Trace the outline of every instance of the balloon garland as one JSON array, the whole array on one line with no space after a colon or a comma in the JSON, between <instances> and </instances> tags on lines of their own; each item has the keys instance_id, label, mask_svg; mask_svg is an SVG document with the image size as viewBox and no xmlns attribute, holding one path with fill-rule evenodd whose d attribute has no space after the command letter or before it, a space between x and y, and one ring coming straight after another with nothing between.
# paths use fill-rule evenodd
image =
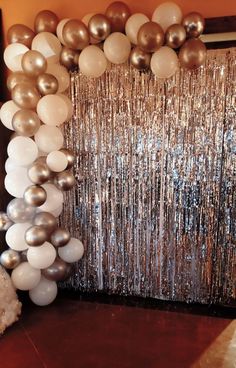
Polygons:
<instances>
[{"instance_id":1,"label":"balloon garland","mask_svg":"<svg viewBox=\"0 0 236 368\"><path fill-rule=\"evenodd\" d=\"M81 241L71 237L70 233L57 225L57 218L63 210L63 192L71 189L75 184L75 179L71 170L74 160L74 153L63 147L64 139L61 127L72 118L72 104L66 93L70 83L69 71L78 67L85 76L95 78L100 77L106 70L109 63L119 64L129 61L137 70L146 70L150 68L157 78L169 78L176 73L180 65L187 69L196 69L204 63L206 56L206 47L198 37L204 30L204 18L198 13L194 12L183 17L181 9L177 4L170 2L163 3L156 8L151 21L145 14L137 13L132 15L127 5L118 1L109 5L104 14L87 14L82 20L74 19L65 19L59 20L53 12L46 10L37 13L34 24L34 31L24 25L18 24L12 26L7 33L8 44L4 53L4 60L11 73L6 81L13 100L4 103L0 111L0 118L3 124L14 133L7 148L8 156L5 166L6 171L5 188L15 198L7 205L7 214L0 212L0 229L6 231L6 242L9 248L1 254L1 263L5 268L13 270L11 276L14 286L21 290L28 290L31 300L37 305L46 305L52 302L57 294L57 281L64 280L70 276L73 263L81 259L85 250Z\"/></svg>"}]
</instances>

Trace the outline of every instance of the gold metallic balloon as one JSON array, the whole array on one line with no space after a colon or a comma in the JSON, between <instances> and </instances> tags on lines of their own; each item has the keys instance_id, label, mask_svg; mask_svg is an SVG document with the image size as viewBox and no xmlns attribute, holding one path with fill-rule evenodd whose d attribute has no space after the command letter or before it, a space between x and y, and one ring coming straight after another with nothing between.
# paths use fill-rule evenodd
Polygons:
<instances>
[{"instance_id":1,"label":"gold metallic balloon","mask_svg":"<svg viewBox=\"0 0 236 368\"><path fill-rule=\"evenodd\" d=\"M199 39L194 39L194 38L186 41L181 48L179 54L179 58L181 66L187 69L194 70L192 69L196 69L199 67L204 64L206 57L206 47L204 43Z\"/></svg>"},{"instance_id":2,"label":"gold metallic balloon","mask_svg":"<svg viewBox=\"0 0 236 368\"><path fill-rule=\"evenodd\" d=\"M178 24L174 24L167 28L165 36L166 44L166 45L174 49L176 49L183 45L186 39L186 33L185 29L182 25Z\"/></svg>"},{"instance_id":3,"label":"gold metallic balloon","mask_svg":"<svg viewBox=\"0 0 236 368\"><path fill-rule=\"evenodd\" d=\"M34 111L22 109L22 110L17 111L14 115L12 121L12 125L16 133L21 136L30 137L34 135L38 130L40 126L40 120L38 116Z\"/></svg>"},{"instance_id":4,"label":"gold metallic balloon","mask_svg":"<svg viewBox=\"0 0 236 368\"><path fill-rule=\"evenodd\" d=\"M72 19L67 22L66 23L63 28L62 35L64 41L66 45L67 46L75 50L81 50L84 48L89 45L90 38L89 34L88 29L82 21L76 19Z\"/></svg>"},{"instance_id":5,"label":"gold metallic balloon","mask_svg":"<svg viewBox=\"0 0 236 368\"><path fill-rule=\"evenodd\" d=\"M31 29L26 26L22 24L15 24L8 29L7 34L7 40L9 44L14 43L19 43L23 44L29 48L31 47L32 41L35 35L35 34Z\"/></svg>"},{"instance_id":6,"label":"gold metallic balloon","mask_svg":"<svg viewBox=\"0 0 236 368\"><path fill-rule=\"evenodd\" d=\"M60 63L65 66L68 70L73 70L73 69L78 67L79 52L65 46L64 48L63 46L60 56Z\"/></svg>"},{"instance_id":7,"label":"gold metallic balloon","mask_svg":"<svg viewBox=\"0 0 236 368\"><path fill-rule=\"evenodd\" d=\"M51 213L47 212L39 212L35 217L33 222L35 226L36 225L43 227L46 231L49 236L56 228L57 226L57 220Z\"/></svg>"},{"instance_id":8,"label":"gold metallic balloon","mask_svg":"<svg viewBox=\"0 0 236 368\"><path fill-rule=\"evenodd\" d=\"M30 228L26 230L25 235L25 239L26 243L30 246L41 246L48 238L48 234L45 229L42 226L34 225L30 227Z\"/></svg>"},{"instance_id":9,"label":"gold metallic balloon","mask_svg":"<svg viewBox=\"0 0 236 368\"><path fill-rule=\"evenodd\" d=\"M135 68L139 70L143 70L148 69L150 65L151 55L152 54L147 53L144 51L139 47L135 47L131 52L130 57L130 62Z\"/></svg>"},{"instance_id":10,"label":"gold metallic balloon","mask_svg":"<svg viewBox=\"0 0 236 368\"><path fill-rule=\"evenodd\" d=\"M164 40L164 33L161 27L156 23L151 21L142 25L139 30L138 33L137 37L138 45L143 51L148 52L148 53L157 51L163 44Z\"/></svg>"},{"instance_id":11,"label":"gold metallic balloon","mask_svg":"<svg viewBox=\"0 0 236 368\"><path fill-rule=\"evenodd\" d=\"M7 87L10 92L15 86L15 85L23 83L29 83L34 85L35 84L35 80L24 73L19 71L20 72L14 72L9 75L7 79Z\"/></svg>"},{"instance_id":12,"label":"gold metallic balloon","mask_svg":"<svg viewBox=\"0 0 236 368\"><path fill-rule=\"evenodd\" d=\"M72 270L72 265L67 263L61 259L62 258L57 257L53 264L47 268L42 270L42 275L46 278L51 281L56 281L54 282L62 281L66 280L71 274Z\"/></svg>"},{"instance_id":13,"label":"gold metallic balloon","mask_svg":"<svg viewBox=\"0 0 236 368\"><path fill-rule=\"evenodd\" d=\"M67 191L73 188L75 184L75 179L74 175L70 172L66 170L56 175L55 179L55 183L58 188L63 191Z\"/></svg>"},{"instance_id":14,"label":"gold metallic balloon","mask_svg":"<svg viewBox=\"0 0 236 368\"><path fill-rule=\"evenodd\" d=\"M51 176L51 172L46 163L40 162L34 162L30 168L28 170L28 176L31 181L35 184L43 184L47 182L50 178Z\"/></svg>"},{"instance_id":15,"label":"gold metallic balloon","mask_svg":"<svg viewBox=\"0 0 236 368\"><path fill-rule=\"evenodd\" d=\"M66 245L69 241L71 237L69 231L63 228L59 227L51 234L51 243L56 247L62 247Z\"/></svg>"},{"instance_id":16,"label":"gold metallic balloon","mask_svg":"<svg viewBox=\"0 0 236 368\"><path fill-rule=\"evenodd\" d=\"M28 262L27 255L28 249L25 250L21 252L20 251L20 256L21 262Z\"/></svg>"},{"instance_id":17,"label":"gold metallic balloon","mask_svg":"<svg viewBox=\"0 0 236 368\"><path fill-rule=\"evenodd\" d=\"M116 2L111 3L108 7L105 12L106 17L107 16L111 23L111 31L114 32L124 32L125 30L125 26L126 22L130 16L131 12L129 8L125 3L120 1L116 1Z\"/></svg>"},{"instance_id":18,"label":"gold metallic balloon","mask_svg":"<svg viewBox=\"0 0 236 368\"><path fill-rule=\"evenodd\" d=\"M205 25L205 20L201 14L196 12L191 12L184 17L182 21L182 25L183 25L187 33L187 36L190 37L197 37L203 33Z\"/></svg>"},{"instance_id":19,"label":"gold metallic balloon","mask_svg":"<svg viewBox=\"0 0 236 368\"><path fill-rule=\"evenodd\" d=\"M23 55L21 63L23 71L28 75L31 77L36 77L45 72L47 67L47 62L45 57L39 52L35 50L29 50Z\"/></svg>"},{"instance_id":20,"label":"gold metallic balloon","mask_svg":"<svg viewBox=\"0 0 236 368\"><path fill-rule=\"evenodd\" d=\"M61 149L60 151L64 153L66 156L68 162L67 169L71 168L73 165L75 161L75 156L73 152L74 151L72 151L68 149Z\"/></svg>"},{"instance_id":21,"label":"gold metallic balloon","mask_svg":"<svg viewBox=\"0 0 236 368\"><path fill-rule=\"evenodd\" d=\"M4 231L8 230L11 225L12 227L13 222L10 219L5 212L0 212L0 231Z\"/></svg>"},{"instance_id":22,"label":"gold metallic balloon","mask_svg":"<svg viewBox=\"0 0 236 368\"><path fill-rule=\"evenodd\" d=\"M111 31L111 25L110 21L107 16L106 16L102 14L96 14L89 19L88 27L90 35L94 38L94 39L102 41L106 39L110 33Z\"/></svg>"},{"instance_id":23,"label":"gold metallic balloon","mask_svg":"<svg viewBox=\"0 0 236 368\"><path fill-rule=\"evenodd\" d=\"M47 196L45 189L43 187L36 185L32 185L25 190L24 195L24 199L27 204L35 207L43 205L46 200Z\"/></svg>"},{"instance_id":24,"label":"gold metallic balloon","mask_svg":"<svg viewBox=\"0 0 236 368\"><path fill-rule=\"evenodd\" d=\"M40 11L37 15L34 22L34 28L36 33L45 32L47 32L56 33L56 29L59 22L59 20L57 16L54 12L47 10L42 10L44 11Z\"/></svg>"},{"instance_id":25,"label":"gold metallic balloon","mask_svg":"<svg viewBox=\"0 0 236 368\"><path fill-rule=\"evenodd\" d=\"M55 94L58 90L59 84L57 78L51 74L45 73L40 75L39 75L36 82L37 86L38 89L41 94L42 95Z\"/></svg>"},{"instance_id":26,"label":"gold metallic balloon","mask_svg":"<svg viewBox=\"0 0 236 368\"><path fill-rule=\"evenodd\" d=\"M40 95L33 83L22 83L15 85L15 86L12 91L12 99L16 104L18 106L23 109L35 109L40 98Z\"/></svg>"},{"instance_id":27,"label":"gold metallic balloon","mask_svg":"<svg viewBox=\"0 0 236 368\"><path fill-rule=\"evenodd\" d=\"M10 249L8 249L1 254L0 258L0 262L3 267L7 269L13 269L19 265L21 261L21 259L20 255L17 251Z\"/></svg>"}]
</instances>

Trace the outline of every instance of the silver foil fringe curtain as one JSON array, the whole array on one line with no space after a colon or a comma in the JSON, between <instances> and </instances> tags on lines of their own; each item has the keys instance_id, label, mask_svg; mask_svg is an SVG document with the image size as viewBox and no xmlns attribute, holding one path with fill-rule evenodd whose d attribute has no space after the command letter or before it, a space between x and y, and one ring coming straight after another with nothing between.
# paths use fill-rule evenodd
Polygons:
<instances>
[{"instance_id":1,"label":"silver foil fringe curtain","mask_svg":"<svg viewBox=\"0 0 236 368\"><path fill-rule=\"evenodd\" d=\"M114 66L99 79L90 80L76 72L71 75L71 96L74 108L73 120L65 127L67 145L76 152L75 174L78 182L76 189L66 195L64 211L61 221L69 230L84 241L86 251L84 259L75 268L74 276L61 286L86 291L100 291L116 294L146 296L160 299L209 303L230 303L236 299L235 282L236 270L236 54L236 49L209 51L206 65L195 72L180 71L175 77L166 81L155 79L151 72L140 73L127 65Z\"/></svg>"}]
</instances>

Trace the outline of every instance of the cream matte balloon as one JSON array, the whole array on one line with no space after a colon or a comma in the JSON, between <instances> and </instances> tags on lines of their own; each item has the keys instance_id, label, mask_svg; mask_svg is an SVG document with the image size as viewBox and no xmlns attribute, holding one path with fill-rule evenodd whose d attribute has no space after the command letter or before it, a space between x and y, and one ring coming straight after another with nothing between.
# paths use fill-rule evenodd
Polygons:
<instances>
[{"instance_id":1,"label":"cream matte balloon","mask_svg":"<svg viewBox=\"0 0 236 368\"><path fill-rule=\"evenodd\" d=\"M104 52L106 57L110 62L115 64L119 64L123 63L127 61L129 57L131 49L131 44L127 36L119 32L114 32L116 33L113 33L105 40L104 45Z\"/></svg>"},{"instance_id":2,"label":"cream matte balloon","mask_svg":"<svg viewBox=\"0 0 236 368\"><path fill-rule=\"evenodd\" d=\"M67 105L68 110L68 114L66 120L67 121L69 121L71 118L73 114L73 106L71 100L65 95L61 93L56 94L61 97Z\"/></svg>"},{"instance_id":3,"label":"cream matte balloon","mask_svg":"<svg viewBox=\"0 0 236 368\"><path fill-rule=\"evenodd\" d=\"M34 23L34 29L36 33L45 32L57 33L56 32L57 25L59 21L59 20L57 16L54 12L47 10L42 10L36 15Z\"/></svg>"},{"instance_id":4,"label":"cream matte balloon","mask_svg":"<svg viewBox=\"0 0 236 368\"><path fill-rule=\"evenodd\" d=\"M35 34L31 29L26 26L22 24L14 24L8 29L7 34L7 40L9 44L14 43L18 43L23 44L28 47L30 48L31 46L32 41L35 35Z\"/></svg>"},{"instance_id":5,"label":"cream matte balloon","mask_svg":"<svg viewBox=\"0 0 236 368\"><path fill-rule=\"evenodd\" d=\"M13 127L17 134L21 136L30 137L34 135L38 130L40 126L40 121L38 116L34 111L30 110L25 110L23 109L16 112L13 117L12 122Z\"/></svg>"},{"instance_id":6,"label":"cream matte balloon","mask_svg":"<svg viewBox=\"0 0 236 368\"><path fill-rule=\"evenodd\" d=\"M137 38L138 32L141 26L146 23L149 22L149 18L145 15L141 13L136 13L132 15L131 15L127 21L125 27L125 32L127 36L132 44L137 45Z\"/></svg>"},{"instance_id":7,"label":"cream matte balloon","mask_svg":"<svg viewBox=\"0 0 236 368\"><path fill-rule=\"evenodd\" d=\"M32 185L27 188L26 189L23 196L24 198L24 200L28 205L36 207L40 206L44 204L47 198L47 195L45 189L40 186L36 185Z\"/></svg>"},{"instance_id":8,"label":"cream matte balloon","mask_svg":"<svg viewBox=\"0 0 236 368\"><path fill-rule=\"evenodd\" d=\"M52 244L46 241L43 245L35 247L29 247L27 254L27 258L30 265L35 268L38 269L44 269L50 266L55 261L56 257L56 251Z\"/></svg>"},{"instance_id":9,"label":"cream matte balloon","mask_svg":"<svg viewBox=\"0 0 236 368\"><path fill-rule=\"evenodd\" d=\"M79 57L79 67L81 72L88 77L91 77L96 78L101 76L106 71L107 65L107 61L103 51L99 48L97 46L91 45L85 48L81 53Z\"/></svg>"},{"instance_id":10,"label":"cream matte balloon","mask_svg":"<svg viewBox=\"0 0 236 368\"><path fill-rule=\"evenodd\" d=\"M20 83L22 84L17 84L13 89L11 93L12 99L17 105L23 109L35 109L40 98L40 95L34 84L30 83Z\"/></svg>"},{"instance_id":11,"label":"cream matte balloon","mask_svg":"<svg viewBox=\"0 0 236 368\"><path fill-rule=\"evenodd\" d=\"M57 95L46 95L41 98L38 103L37 108L37 113L41 121L47 125L56 126L58 126L62 124L66 121L68 113L68 109L67 105L63 99L59 96Z\"/></svg>"},{"instance_id":12,"label":"cream matte balloon","mask_svg":"<svg viewBox=\"0 0 236 368\"><path fill-rule=\"evenodd\" d=\"M27 75L22 71L17 71L19 72L14 72L9 75L7 79L7 87L9 91L13 91L12 90L15 86L16 85L22 83L29 83L34 84L35 82L35 80Z\"/></svg>"},{"instance_id":13,"label":"cream matte balloon","mask_svg":"<svg viewBox=\"0 0 236 368\"><path fill-rule=\"evenodd\" d=\"M22 198L24 194L25 189L31 185L32 184L28 177L27 173L27 169L22 167L17 167L6 175L4 182L5 187L8 193L12 195L13 197Z\"/></svg>"},{"instance_id":14,"label":"cream matte balloon","mask_svg":"<svg viewBox=\"0 0 236 368\"><path fill-rule=\"evenodd\" d=\"M40 246L47 240L48 236L47 232L46 231L43 227L35 225L32 226L26 230L25 234L25 238L26 242L29 246Z\"/></svg>"},{"instance_id":15,"label":"cream matte balloon","mask_svg":"<svg viewBox=\"0 0 236 368\"><path fill-rule=\"evenodd\" d=\"M58 217L60 216L63 210L63 204L60 205L60 206L53 210L49 210L50 213L57 218Z\"/></svg>"},{"instance_id":16,"label":"cream matte balloon","mask_svg":"<svg viewBox=\"0 0 236 368\"><path fill-rule=\"evenodd\" d=\"M57 221L56 219L51 213L47 212L40 212L35 215L33 223L35 225L43 227L46 231L49 236L56 228L57 226Z\"/></svg>"},{"instance_id":17,"label":"cream matte balloon","mask_svg":"<svg viewBox=\"0 0 236 368\"><path fill-rule=\"evenodd\" d=\"M60 42L57 37L53 34L48 32L42 32L38 34L37 34L33 40L32 43L32 50L35 50L40 52L46 58L48 63L56 63L58 62L62 47Z\"/></svg>"},{"instance_id":18,"label":"cream matte balloon","mask_svg":"<svg viewBox=\"0 0 236 368\"><path fill-rule=\"evenodd\" d=\"M46 73L42 73L44 74L39 75L37 79L37 87L41 95L55 94L58 90L59 84L57 78L51 74Z\"/></svg>"},{"instance_id":19,"label":"cream matte balloon","mask_svg":"<svg viewBox=\"0 0 236 368\"><path fill-rule=\"evenodd\" d=\"M8 157L6 161L5 162L5 170L7 174L13 171L17 168L19 168L19 164L18 166L13 160Z\"/></svg>"},{"instance_id":20,"label":"cream matte balloon","mask_svg":"<svg viewBox=\"0 0 236 368\"><path fill-rule=\"evenodd\" d=\"M153 21L159 24L162 28L164 32L165 32L168 27L173 24L180 24L182 20L182 13L181 9L176 3L172 2L165 2L161 4L155 9L155 10L152 16L152 21Z\"/></svg>"},{"instance_id":21,"label":"cream matte balloon","mask_svg":"<svg viewBox=\"0 0 236 368\"><path fill-rule=\"evenodd\" d=\"M37 158L38 154L38 150L37 146L34 141L30 138L26 137L16 137L10 141L7 148L8 156L12 159L19 165L25 166L30 164Z\"/></svg>"},{"instance_id":22,"label":"cream matte balloon","mask_svg":"<svg viewBox=\"0 0 236 368\"><path fill-rule=\"evenodd\" d=\"M35 208L26 204L23 198L16 198L12 200L8 203L7 210L7 214L8 216L13 222L18 223L31 222L35 215Z\"/></svg>"},{"instance_id":23,"label":"cream matte balloon","mask_svg":"<svg viewBox=\"0 0 236 368\"><path fill-rule=\"evenodd\" d=\"M14 129L12 125L12 120L15 113L20 110L20 107L15 104L14 101L10 100L3 104L0 110L0 119L3 125L7 128L11 130L15 130Z\"/></svg>"},{"instance_id":24,"label":"cream matte balloon","mask_svg":"<svg viewBox=\"0 0 236 368\"><path fill-rule=\"evenodd\" d=\"M57 36L60 41L63 45L65 45L65 41L64 41L62 33L64 25L71 19L68 18L64 18L66 19L63 19L58 23L56 31Z\"/></svg>"},{"instance_id":25,"label":"cream matte balloon","mask_svg":"<svg viewBox=\"0 0 236 368\"><path fill-rule=\"evenodd\" d=\"M23 262L18 266L14 269L11 275L12 282L16 289L23 290L29 290L35 287L39 284L41 278L41 274L40 270L34 268L27 262Z\"/></svg>"},{"instance_id":26,"label":"cream matte balloon","mask_svg":"<svg viewBox=\"0 0 236 368\"><path fill-rule=\"evenodd\" d=\"M39 283L36 287L29 291L29 296L33 303L39 306L45 306L51 304L55 299L57 295L57 286L56 282L48 280L43 277L41 277L41 281Z\"/></svg>"},{"instance_id":27,"label":"cream matte balloon","mask_svg":"<svg viewBox=\"0 0 236 368\"><path fill-rule=\"evenodd\" d=\"M152 55L151 62L150 64L152 72L159 78L168 78L172 76L176 73L179 68L179 61L177 55L174 50L166 46L165 46L163 47L162 47Z\"/></svg>"},{"instance_id":28,"label":"cream matte balloon","mask_svg":"<svg viewBox=\"0 0 236 368\"><path fill-rule=\"evenodd\" d=\"M35 184L43 184L47 182L50 178L51 174L50 170L46 164L46 163L35 161L31 167L29 167L28 172L29 179Z\"/></svg>"},{"instance_id":29,"label":"cream matte balloon","mask_svg":"<svg viewBox=\"0 0 236 368\"><path fill-rule=\"evenodd\" d=\"M53 151L48 154L46 161L48 166L52 171L56 172L60 172L66 169L68 163L66 155L63 152L59 151Z\"/></svg>"},{"instance_id":30,"label":"cream matte balloon","mask_svg":"<svg viewBox=\"0 0 236 368\"><path fill-rule=\"evenodd\" d=\"M29 48L22 44L18 43L15 43L8 45L5 50L3 55L4 61L7 67L13 72L22 71L22 67L21 63L23 55L28 51L29 51Z\"/></svg>"},{"instance_id":31,"label":"cream matte balloon","mask_svg":"<svg viewBox=\"0 0 236 368\"><path fill-rule=\"evenodd\" d=\"M39 129L35 135L35 141L37 145L40 150L47 153L61 149L63 145L64 139L63 135L59 128L58 128L54 126L42 125Z\"/></svg>"},{"instance_id":32,"label":"cream matte balloon","mask_svg":"<svg viewBox=\"0 0 236 368\"><path fill-rule=\"evenodd\" d=\"M63 92L69 88L70 83L70 79L69 74L67 70L64 66L57 64L50 65L52 64L48 65L47 72L48 73L52 75L57 79L58 83L58 93L59 93Z\"/></svg>"},{"instance_id":33,"label":"cream matte balloon","mask_svg":"<svg viewBox=\"0 0 236 368\"><path fill-rule=\"evenodd\" d=\"M13 269L15 268L20 264L21 260L20 253L17 252L11 249L8 249L1 254L0 259L0 263L4 268L9 269Z\"/></svg>"},{"instance_id":34,"label":"cream matte balloon","mask_svg":"<svg viewBox=\"0 0 236 368\"><path fill-rule=\"evenodd\" d=\"M25 234L26 230L32 226L30 223L18 223L13 225L7 230L6 235L6 242L11 249L18 251L22 251L28 249L28 245L25 240Z\"/></svg>"},{"instance_id":35,"label":"cream matte balloon","mask_svg":"<svg viewBox=\"0 0 236 368\"><path fill-rule=\"evenodd\" d=\"M68 164L67 165L67 169L71 168L73 165L75 161L75 156L72 150L66 149L61 149L60 151L64 153L66 156Z\"/></svg>"},{"instance_id":36,"label":"cream matte balloon","mask_svg":"<svg viewBox=\"0 0 236 368\"><path fill-rule=\"evenodd\" d=\"M45 184L41 186L45 189L45 190L47 194L47 199L45 203L41 206L39 207L40 211L49 212L50 212L58 208L63 202L63 195L61 191L56 187L52 184Z\"/></svg>"},{"instance_id":37,"label":"cream matte balloon","mask_svg":"<svg viewBox=\"0 0 236 368\"><path fill-rule=\"evenodd\" d=\"M65 261L66 262L71 263L76 262L82 258L84 253L84 248L83 243L79 240L75 238L71 238L67 245L63 247L58 248L58 253L61 259Z\"/></svg>"},{"instance_id":38,"label":"cream matte balloon","mask_svg":"<svg viewBox=\"0 0 236 368\"><path fill-rule=\"evenodd\" d=\"M31 77L36 77L45 72L47 67L47 62L44 56L39 52L35 50L29 50L23 55L22 60L22 68L25 73Z\"/></svg>"}]
</instances>

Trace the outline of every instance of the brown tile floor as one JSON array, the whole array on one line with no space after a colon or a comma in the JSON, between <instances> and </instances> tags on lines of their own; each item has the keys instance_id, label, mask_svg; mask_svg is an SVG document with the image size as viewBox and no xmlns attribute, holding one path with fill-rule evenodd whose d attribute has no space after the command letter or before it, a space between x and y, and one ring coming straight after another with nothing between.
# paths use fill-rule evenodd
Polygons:
<instances>
[{"instance_id":1,"label":"brown tile floor","mask_svg":"<svg viewBox=\"0 0 236 368\"><path fill-rule=\"evenodd\" d=\"M210 317L173 312L116 305L109 305L61 298L49 307L42 308L25 306L20 322L11 327L0 340L0 368L129 368L185 368L189 367L236 368L236 320Z\"/></svg>"}]
</instances>

